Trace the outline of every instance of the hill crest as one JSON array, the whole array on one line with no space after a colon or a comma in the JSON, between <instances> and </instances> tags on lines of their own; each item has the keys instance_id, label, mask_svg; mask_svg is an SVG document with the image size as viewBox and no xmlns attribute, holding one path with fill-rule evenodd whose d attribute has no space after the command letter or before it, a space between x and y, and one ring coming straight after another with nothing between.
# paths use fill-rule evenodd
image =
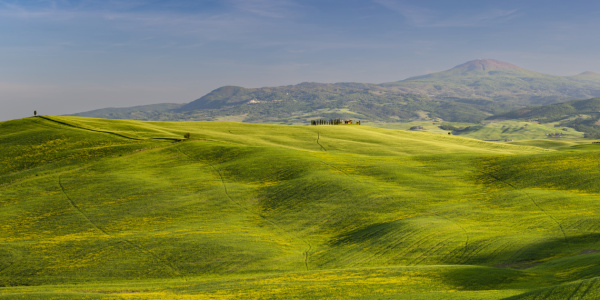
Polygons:
<instances>
[{"instance_id":1,"label":"hill crest","mask_svg":"<svg viewBox=\"0 0 600 300\"><path fill-rule=\"evenodd\" d=\"M503 77L507 76L511 77L516 76L535 77L546 76L560 78L560 76L549 75L528 70L510 63L493 59L476 59L456 66L447 70L408 78L400 81L394 82L388 84L398 84L406 82L410 82L418 80L427 79L443 81L452 81L459 82L467 78L478 78L482 76Z\"/></svg>"},{"instance_id":2,"label":"hill crest","mask_svg":"<svg viewBox=\"0 0 600 300\"><path fill-rule=\"evenodd\" d=\"M305 124L314 119L333 119L340 118L369 121L389 122L410 121L425 119L458 122L478 122L494 114L534 105L542 105L578 99L587 99L600 96L600 75L588 72L575 76L557 76L530 71L510 63L492 59L477 59L456 66L448 70L394 82L379 84L355 83L337 83L333 84L305 82L295 85L255 88L247 88L232 86L223 86L189 103L166 112L156 111L118 113L111 110L112 115L102 116L98 114L81 113L75 115L114 118L124 116L141 120L226 120L261 123Z\"/></svg>"},{"instance_id":3,"label":"hill crest","mask_svg":"<svg viewBox=\"0 0 600 300\"><path fill-rule=\"evenodd\" d=\"M522 68L510 63L492 59L476 59L457 66L448 71L455 72L459 72L463 73L472 72L479 72L502 71L517 71L521 72L526 70Z\"/></svg>"}]
</instances>

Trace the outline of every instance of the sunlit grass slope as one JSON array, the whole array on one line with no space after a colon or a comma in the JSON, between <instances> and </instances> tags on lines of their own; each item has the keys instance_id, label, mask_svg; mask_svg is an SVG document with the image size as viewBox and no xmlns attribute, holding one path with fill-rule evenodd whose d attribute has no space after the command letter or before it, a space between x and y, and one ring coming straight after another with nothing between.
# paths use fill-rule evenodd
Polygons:
<instances>
[{"instance_id":1,"label":"sunlit grass slope","mask_svg":"<svg viewBox=\"0 0 600 300\"><path fill-rule=\"evenodd\" d=\"M462 136L484 140L498 140L502 141L507 140L547 139L549 134L555 136L550 139L557 140L579 138L583 138L584 134L583 132L578 132L572 128L564 127L557 127L529 122L509 121L502 121L500 122L495 122L473 126L466 130L456 133Z\"/></svg>"},{"instance_id":2,"label":"sunlit grass slope","mask_svg":"<svg viewBox=\"0 0 600 300\"><path fill-rule=\"evenodd\" d=\"M368 125L376 127L403 130L409 130L410 128L419 127L418 131L432 132L437 133L446 133L451 132L452 134L475 139L490 141L511 141L534 140L555 142L569 141L576 139L583 139L584 133L568 127L555 127L554 124L540 124L531 122L527 122L507 120L484 123L467 123L441 122L421 121L406 123L368 123ZM440 129L440 127L454 127L461 130Z\"/></svg>"},{"instance_id":3,"label":"sunlit grass slope","mask_svg":"<svg viewBox=\"0 0 600 300\"><path fill-rule=\"evenodd\" d=\"M554 290L594 299L600 251L600 180L600 145L592 144L553 151L531 146L493 143L433 133L399 131L361 126L285 126L216 122L145 122L66 117L37 117L0 123L0 299L83 298L192 298L196 297L251 298L287 298L294 297L436 299L498 299L512 296L532 299Z\"/></svg>"}]
</instances>

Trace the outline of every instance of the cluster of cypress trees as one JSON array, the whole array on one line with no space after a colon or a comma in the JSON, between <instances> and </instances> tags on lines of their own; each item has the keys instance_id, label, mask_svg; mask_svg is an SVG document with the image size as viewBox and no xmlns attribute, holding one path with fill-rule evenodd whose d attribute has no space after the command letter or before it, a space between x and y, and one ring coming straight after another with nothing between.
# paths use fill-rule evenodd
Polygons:
<instances>
[{"instance_id":1,"label":"cluster of cypress trees","mask_svg":"<svg viewBox=\"0 0 600 300\"><path fill-rule=\"evenodd\" d=\"M337 119L332 119L326 120L322 119L318 120L313 120L311 121L311 125L340 125L345 123L339 118ZM354 124L359 125L360 125L360 121L358 121Z\"/></svg>"},{"instance_id":2,"label":"cluster of cypress trees","mask_svg":"<svg viewBox=\"0 0 600 300\"><path fill-rule=\"evenodd\" d=\"M339 119L322 120L324 119L317 120L313 120L311 121L311 125L338 125L342 124L342 123L341 119L337 118Z\"/></svg>"}]
</instances>

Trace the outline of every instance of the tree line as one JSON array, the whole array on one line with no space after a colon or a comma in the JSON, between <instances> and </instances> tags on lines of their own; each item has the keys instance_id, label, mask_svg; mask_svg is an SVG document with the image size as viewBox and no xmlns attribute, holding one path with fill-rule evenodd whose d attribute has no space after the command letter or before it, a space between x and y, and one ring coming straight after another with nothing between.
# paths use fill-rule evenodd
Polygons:
<instances>
[{"instance_id":1,"label":"tree line","mask_svg":"<svg viewBox=\"0 0 600 300\"><path fill-rule=\"evenodd\" d=\"M358 121L354 123L353 120L342 120L339 118L335 119L331 119L327 120L323 119L315 120L311 120L311 125L337 125L350 124L361 125L361 121Z\"/></svg>"}]
</instances>

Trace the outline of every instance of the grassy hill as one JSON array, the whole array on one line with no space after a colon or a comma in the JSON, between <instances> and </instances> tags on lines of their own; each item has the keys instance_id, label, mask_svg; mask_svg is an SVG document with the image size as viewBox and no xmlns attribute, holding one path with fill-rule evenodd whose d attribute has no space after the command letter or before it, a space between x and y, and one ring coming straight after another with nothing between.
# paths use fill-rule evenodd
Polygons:
<instances>
[{"instance_id":1,"label":"grassy hill","mask_svg":"<svg viewBox=\"0 0 600 300\"><path fill-rule=\"evenodd\" d=\"M525 108L498 115L490 118L493 120L512 119L521 120L534 120L543 124L556 124L556 126L562 126L569 127L584 133L586 138L600 138L600 98L590 98L592 99L570 101L562 103Z\"/></svg>"},{"instance_id":2,"label":"grassy hill","mask_svg":"<svg viewBox=\"0 0 600 300\"><path fill-rule=\"evenodd\" d=\"M576 295L589 300L598 296L597 274L600 267L596 259L600 252L599 183L600 146L591 143L558 151L523 145L500 144L437 133L399 131L362 126L287 126L216 122L151 122L44 116L0 123L0 299L72 299L254 298L327 298L482 299L553 297Z\"/></svg>"},{"instance_id":3,"label":"grassy hill","mask_svg":"<svg viewBox=\"0 0 600 300\"><path fill-rule=\"evenodd\" d=\"M182 104L164 103L162 104L154 104L121 108L106 108L89 111L84 113L87 117L99 118L120 119L143 120L151 119L161 121L173 120L178 118L176 113L172 112L184 105Z\"/></svg>"},{"instance_id":4,"label":"grassy hill","mask_svg":"<svg viewBox=\"0 0 600 300\"><path fill-rule=\"evenodd\" d=\"M423 132L430 132L444 134L450 133L454 135L489 141L506 142L530 140L538 140L555 141L578 140L584 138L584 133L568 127L555 126L554 124L541 124L534 122L530 122L510 120L499 121L480 123L462 123L421 121L402 123L368 123L369 126L384 128L403 130L409 130Z\"/></svg>"}]
</instances>

